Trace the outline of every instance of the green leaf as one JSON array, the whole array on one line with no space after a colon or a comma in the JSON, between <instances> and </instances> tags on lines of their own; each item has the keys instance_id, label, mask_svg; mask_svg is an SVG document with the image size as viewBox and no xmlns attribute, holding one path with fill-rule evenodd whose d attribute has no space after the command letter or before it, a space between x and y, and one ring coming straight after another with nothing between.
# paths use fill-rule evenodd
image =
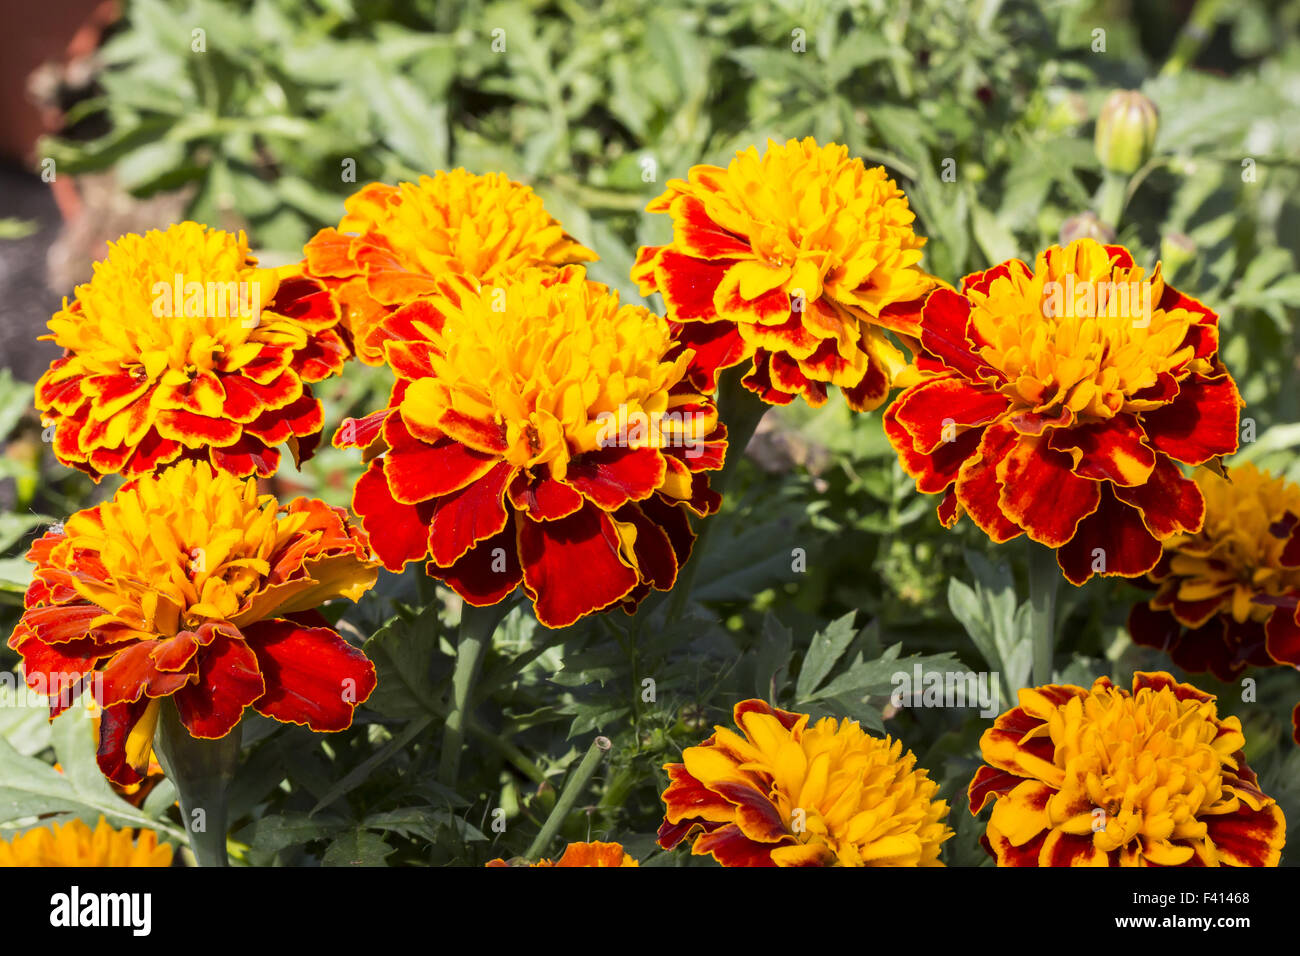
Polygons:
<instances>
[{"instance_id":1,"label":"green leaf","mask_svg":"<svg viewBox=\"0 0 1300 956\"><path fill-rule=\"evenodd\" d=\"M368 708L388 717L409 718L443 714L443 703L432 670L435 660L446 664L438 650L441 627L435 605L430 605L414 618L400 616L385 624L364 646L365 653L376 664L378 680L377 689L365 703Z\"/></svg>"},{"instance_id":2,"label":"green leaf","mask_svg":"<svg viewBox=\"0 0 1300 956\"><path fill-rule=\"evenodd\" d=\"M385 858L395 850L383 838L362 828L358 828L339 837L328 847L322 859L322 866L386 867Z\"/></svg>"},{"instance_id":3,"label":"green leaf","mask_svg":"<svg viewBox=\"0 0 1300 956\"><path fill-rule=\"evenodd\" d=\"M801 700L809 698L855 639L858 632L854 626L855 612L850 612L814 634L809 649L805 655L796 686L796 696Z\"/></svg>"}]
</instances>

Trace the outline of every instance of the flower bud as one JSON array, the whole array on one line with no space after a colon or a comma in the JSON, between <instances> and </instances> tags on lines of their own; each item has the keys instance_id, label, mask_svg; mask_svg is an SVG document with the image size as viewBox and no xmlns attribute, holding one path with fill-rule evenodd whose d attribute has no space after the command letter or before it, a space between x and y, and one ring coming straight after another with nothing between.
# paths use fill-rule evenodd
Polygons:
<instances>
[{"instance_id":1,"label":"flower bud","mask_svg":"<svg viewBox=\"0 0 1300 956\"><path fill-rule=\"evenodd\" d=\"M1059 236L1060 245L1065 246L1078 239L1090 238L1104 244L1113 242L1115 238L1115 231L1101 221L1097 215L1090 211L1086 211L1068 219L1062 224Z\"/></svg>"},{"instance_id":2,"label":"flower bud","mask_svg":"<svg viewBox=\"0 0 1300 956\"><path fill-rule=\"evenodd\" d=\"M1112 93L1103 105L1096 124L1095 137L1095 152L1102 166L1112 172L1127 175L1134 173L1151 156L1158 129L1158 111L1152 101L1139 92L1119 90Z\"/></svg>"},{"instance_id":3,"label":"flower bud","mask_svg":"<svg viewBox=\"0 0 1300 956\"><path fill-rule=\"evenodd\" d=\"M1194 240L1182 232L1171 232L1164 235L1161 240L1160 255L1164 274L1166 278L1175 276L1194 261L1198 252L1198 248Z\"/></svg>"}]
</instances>

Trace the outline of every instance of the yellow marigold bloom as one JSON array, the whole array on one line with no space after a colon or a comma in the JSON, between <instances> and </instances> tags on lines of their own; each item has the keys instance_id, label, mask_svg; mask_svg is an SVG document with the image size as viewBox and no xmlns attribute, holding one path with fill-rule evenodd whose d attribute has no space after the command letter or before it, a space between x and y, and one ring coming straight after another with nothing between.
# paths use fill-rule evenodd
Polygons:
<instances>
[{"instance_id":1,"label":"yellow marigold bloom","mask_svg":"<svg viewBox=\"0 0 1300 956\"><path fill-rule=\"evenodd\" d=\"M648 205L647 210L671 215L675 232L669 245L641 248L632 273L643 293L661 292L671 320L681 323L680 340L707 360L706 388L712 388L714 372L753 359L743 384L769 404L787 404L800 394L814 407L825 403L828 385L840 386L854 410L874 409L884 401L894 375L906 365L904 356L885 331L914 336L924 297L940 283L919 267L925 240L915 234L908 200L882 167L868 168L839 144L820 146L811 138L780 144L770 140L762 157L753 146L737 155L726 168L704 165L692 167L686 180L670 180L666 192Z\"/></svg>"},{"instance_id":2,"label":"yellow marigold bloom","mask_svg":"<svg viewBox=\"0 0 1300 956\"><path fill-rule=\"evenodd\" d=\"M682 763L664 765L672 782L663 795L667 814L658 834L659 844L667 850L686 839L696 855L711 855L724 866L939 866L940 844L954 835L945 823L948 803L934 799L938 787L899 742L870 736L854 721L825 718L808 727L809 716L776 709L759 700L747 700L735 706L734 720L744 736L722 726L700 746L685 749Z\"/></svg>"},{"instance_id":3,"label":"yellow marigold bloom","mask_svg":"<svg viewBox=\"0 0 1300 956\"><path fill-rule=\"evenodd\" d=\"M115 830L102 816L93 830L82 821L74 819L62 824L57 823L32 829L7 841L0 840L0 867L166 867L171 866L173 851L169 844L158 842L157 834L150 830L140 830L138 838L131 829Z\"/></svg>"},{"instance_id":4,"label":"yellow marigold bloom","mask_svg":"<svg viewBox=\"0 0 1300 956\"><path fill-rule=\"evenodd\" d=\"M475 607L496 604L522 584L543 624L557 628L617 603L630 612L652 588L670 590L695 540L686 512L702 517L716 511L721 497L708 487L707 472L721 468L726 443L715 405L692 386L692 354L679 349L665 320L639 305L620 304L617 296L573 265L556 270L525 270L489 286L459 276L441 280L441 292L388 314L376 329L397 379L388 407L359 420L348 420L334 439L337 444L385 449L357 483L352 503L382 561L392 572L428 555L427 569Z\"/></svg>"},{"instance_id":5,"label":"yellow marigold bloom","mask_svg":"<svg viewBox=\"0 0 1300 956\"><path fill-rule=\"evenodd\" d=\"M639 863L626 852L621 844L612 842L582 842L569 844L560 859L554 862L548 859L542 859L535 863L512 863L499 858L486 863L486 867L507 867L513 865L522 865L530 867L638 867Z\"/></svg>"},{"instance_id":6,"label":"yellow marigold bloom","mask_svg":"<svg viewBox=\"0 0 1300 956\"><path fill-rule=\"evenodd\" d=\"M282 507L272 495L259 495L256 481L213 471L206 463L186 462L123 486L111 500L76 513L34 543L27 557L37 566L9 646L22 654L28 684L49 694L54 716L71 704L69 690L94 679L102 712L98 730L100 768L117 784L137 783L148 765L162 698L171 696L182 723L195 738L218 739L231 732L249 705L265 716L322 731L344 730L375 685L375 668L362 652L342 639L315 610L325 601L342 596L356 601L378 576L363 532L349 524L344 511L301 497Z\"/></svg>"},{"instance_id":7,"label":"yellow marigold bloom","mask_svg":"<svg viewBox=\"0 0 1300 956\"><path fill-rule=\"evenodd\" d=\"M346 214L338 227L321 230L308 244L305 250L307 271L323 280L337 297L358 356L369 365L384 364L383 346L372 334L386 313L427 294L435 293L437 280L453 274L466 275L488 284L527 267L553 267L595 260L597 256L566 233L530 187L513 181L498 172L480 176L458 169L421 177L419 183L369 184L345 201Z\"/></svg>"},{"instance_id":8,"label":"yellow marigold bloom","mask_svg":"<svg viewBox=\"0 0 1300 956\"><path fill-rule=\"evenodd\" d=\"M999 716L979 742L987 766L981 767L969 786L970 808L976 814L995 800L984 843L1000 866L1277 866L1286 835L1284 815L1273 799L1261 792L1241 750L1246 742L1237 717L1218 718L1214 697L1162 673L1135 673L1132 692L1114 687L1108 678L1099 678L1089 690L1067 684L1020 690L1019 706Z\"/></svg>"},{"instance_id":9,"label":"yellow marigold bloom","mask_svg":"<svg viewBox=\"0 0 1300 956\"><path fill-rule=\"evenodd\" d=\"M241 476L274 474L279 462L278 446L287 442L297 461L311 456L323 425L322 409L308 386L340 371L348 349L336 329L338 312L319 282L301 277L300 268L258 269L244 236L185 222L143 235L127 234L111 245L108 258L95 264L94 276L50 320L48 338L65 350L36 385L36 407L55 429L53 446L57 459L96 478L119 472L130 478L149 473L180 458L207 460L216 468Z\"/></svg>"}]
</instances>

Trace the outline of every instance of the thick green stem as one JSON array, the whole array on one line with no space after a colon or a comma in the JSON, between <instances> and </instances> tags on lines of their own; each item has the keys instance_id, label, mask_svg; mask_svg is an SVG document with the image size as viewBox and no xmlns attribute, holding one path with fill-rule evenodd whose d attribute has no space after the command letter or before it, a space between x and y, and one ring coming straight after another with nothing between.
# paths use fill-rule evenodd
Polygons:
<instances>
[{"instance_id":1,"label":"thick green stem","mask_svg":"<svg viewBox=\"0 0 1300 956\"><path fill-rule=\"evenodd\" d=\"M718 414L728 429L728 445L722 469L710 474L710 488L721 494L727 488L761 419L770 406L742 385L743 368L732 368L721 373L719 383ZM716 516L700 521L698 534L692 548L691 558L682 569L675 584L668 612L668 621L676 620L682 615L689 600L695 575L701 562L710 533L716 522Z\"/></svg>"},{"instance_id":2,"label":"thick green stem","mask_svg":"<svg viewBox=\"0 0 1300 956\"><path fill-rule=\"evenodd\" d=\"M1103 173L1103 180L1097 199L1097 213L1102 222L1118 233L1128 195L1129 177L1121 173L1116 173L1108 170Z\"/></svg>"},{"instance_id":3,"label":"thick green stem","mask_svg":"<svg viewBox=\"0 0 1300 956\"><path fill-rule=\"evenodd\" d=\"M1030 616L1031 633L1033 637L1033 680L1036 687L1050 684L1052 680L1055 639L1055 612L1056 596L1061 576L1054 552L1026 538L1027 543Z\"/></svg>"},{"instance_id":4,"label":"thick green stem","mask_svg":"<svg viewBox=\"0 0 1300 956\"><path fill-rule=\"evenodd\" d=\"M164 697L160 703L159 721L155 741L155 750L166 775L177 788L183 820L195 858L200 866L228 866L227 845L227 792L236 772L240 755L241 729L239 724L223 738L212 740L194 738L182 723L172 700Z\"/></svg>"},{"instance_id":5,"label":"thick green stem","mask_svg":"<svg viewBox=\"0 0 1300 956\"><path fill-rule=\"evenodd\" d=\"M485 653L496 627L504 613L501 605L479 608L466 603L463 607L459 629L455 667L452 680L453 695L451 708L445 721L438 777L440 783L452 789L457 786L465 728L473 691Z\"/></svg>"},{"instance_id":6,"label":"thick green stem","mask_svg":"<svg viewBox=\"0 0 1300 956\"><path fill-rule=\"evenodd\" d=\"M1198 0L1191 14L1178 35L1171 53L1161 71L1161 75L1170 76L1178 74L1196 59L1209 41L1226 0Z\"/></svg>"},{"instance_id":7,"label":"thick green stem","mask_svg":"<svg viewBox=\"0 0 1300 956\"><path fill-rule=\"evenodd\" d=\"M594 740L587 753L572 774L545 823L525 854L528 859L533 860L537 859L554 837L587 785L604 755L613 745L607 737L599 736Z\"/></svg>"}]
</instances>

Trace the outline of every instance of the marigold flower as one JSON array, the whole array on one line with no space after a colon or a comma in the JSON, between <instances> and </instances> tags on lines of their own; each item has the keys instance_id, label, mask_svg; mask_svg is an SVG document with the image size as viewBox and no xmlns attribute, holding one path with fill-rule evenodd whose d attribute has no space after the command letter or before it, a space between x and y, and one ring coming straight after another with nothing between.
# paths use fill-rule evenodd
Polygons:
<instances>
[{"instance_id":1,"label":"marigold flower","mask_svg":"<svg viewBox=\"0 0 1300 956\"><path fill-rule=\"evenodd\" d=\"M0 867L166 867L171 866L173 851L169 844L158 842L157 834L150 830L140 830L138 836L130 829L116 830L101 816L94 830L78 819L33 828L6 841L0 839Z\"/></svg>"},{"instance_id":2,"label":"marigold flower","mask_svg":"<svg viewBox=\"0 0 1300 956\"><path fill-rule=\"evenodd\" d=\"M490 287L460 277L443 280L441 296L418 300L385 317L380 326L387 358L398 379L388 407L362 419L345 421L334 443L387 451L371 463L355 488L353 505L387 569L399 571L410 561L429 557L427 569L475 607L496 604L522 583L542 624L557 628L616 603L630 610L652 589L669 590L694 541L686 511L711 515L721 502L702 472L721 468L726 442L713 403L696 393L687 379L693 354L676 350L667 322L640 306L619 305L617 294L586 279L580 266L559 270L527 270Z\"/></svg>"},{"instance_id":3,"label":"marigold flower","mask_svg":"<svg viewBox=\"0 0 1300 956\"><path fill-rule=\"evenodd\" d=\"M667 813L657 835L660 846L669 850L685 839L695 855L711 855L724 866L939 866L940 844L953 835L945 823L948 803L934 799L938 786L897 741L869 736L855 721L824 718L808 727L809 716L776 709L758 699L737 703L733 720L744 736L721 726L700 745L683 751L683 762L664 765L672 782L662 795Z\"/></svg>"},{"instance_id":4,"label":"marigold flower","mask_svg":"<svg viewBox=\"0 0 1300 956\"><path fill-rule=\"evenodd\" d=\"M100 479L104 474L145 475L181 458L209 461L215 468L240 476L275 474L280 458L279 445L287 443L297 462L310 457L319 439L324 415L309 386L341 370L348 351L337 330L338 314L327 292L316 281L302 277L299 267L258 269L244 236L185 222L143 235L127 234L111 245L107 258L95 264L95 273L50 320L47 338L65 349L36 384L36 407L54 430L53 449L58 460Z\"/></svg>"},{"instance_id":5,"label":"marigold flower","mask_svg":"<svg viewBox=\"0 0 1300 956\"><path fill-rule=\"evenodd\" d=\"M527 867L638 867L639 863L625 851L621 844L614 842L581 842L568 844L564 853L559 860L554 862L548 859L542 859L535 863L527 863ZM503 859L499 858L486 863L486 867L507 867L513 864Z\"/></svg>"},{"instance_id":6,"label":"marigold flower","mask_svg":"<svg viewBox=\"0 0 1300 956\"><path fill-rule=\"evenodd\" d=\"M271 718L324 731L344 730L375 685L375 666L328 627L315 608L338 595L355 600L372 586L378 573L362 534L348 524L344 511L301 497L284 506L257 492L256 481L214 472L207 463L187 461L124 485L112 500L77 513L35 542L26 557L37 566L25 599L25 610L8 644L22 655L28 685L51 696L52 717L68 707L80 686L93 681L101 706L98 757L103 773L120 784L137 783L148 764L162 697L171 697L183 724L195 738L223 738L238 722L246 705Z\"/></svg>"},{"instance_id":7,"label":"marigold flower","mask_svg":"<svg viewBox=\"0 0 1300 956\"><path fill-rule=\"evenodd\" d=\"M1269 475L1248 463L1228 469L1227 479L1204 470L1194 477L1206 501L1206 518L1199 533L1175 535L1164 543L1164 555L1148 577L1159 587L1151 600L1133 607L1128 627L1136 643L1166 649L1179 667L1192 672L1210 671L1222 681L1234 681L1247 665L1264 666L1274 663L1266 649L1266 624L1275 613L1282 617L1294 615L1296 594L1300 593L1300 487Z\"/></svg>"},{"instance_id":8,"label":"marigold flower","mask_svg":"<svg viewBox=\"0 0 1300 956\"><path fill-rule=\"evenodd\" d=\"M669 245L640 248L632 274L643 294L660 291L683 344L697 351L707 372L700 386L712 391L715 371L753 359L743 384L770 404L789 404L798 394L815 407L825 403L828 385L839 386L854 410L874 409L884 401L894 375L906 365L903 354L885 332L915 335L922 300L939 282L919 267L925 240L915 234L908 200L882 167L868 168L841 145L818 146L812 137L782 145L770 140L762 158L753 147L737 154L727 167L692 166L687 180L674 180L646 209L671 215L675 233Z\"/></svg>"},{"instance_id":9,"label":"marigold flower","mask_svg":"<svg viewBox=\"0 0 1300 956\"><path fill-rule=\"evenodd\" d=\"M1163 282L1159 266L1147 277L1124 248L1084 239L1040 253L1033 270L1017 259L964 278L961 293L939 289L928 298L922 320L921 351L907 387L883 414L885 432L922 493L944 493L938 516L949 527L965 512L995 541L1004 542L1023 534L1055 550L1066 577L1078 586L1095 574L1134 577L1150 572L1161 556L1161 541L1200 529L1205 509L1201 492L1178 466L1212 463L1237 449L1241 396L1219 359L1217 314Z\"/></svg>"},{"instance_id":10,"label":"marigold flower","mask_svg":"<svg viewBox=\"0 0 1300 956\"><path fill-rule=\"evenodd\" d=\"M307 271L325 282L337 297L359 358L371 366L386 361L381 341L372 337L386 314L424 295L437 293L437 280L451 273L464 274L488 284L526 267L552 267L596 260L596 254L573 239L547 211L533 189L496 172L480 176L460 169L421 177L418 184L403 182L394 187L376 182L366 186L345 201L346 214L338 227L321 230L305 247Z\"/></svg>"},{"instance_id":11,"label":"marigold flower","mask_svg":"<svg viewBox=\"0 0 1300 956\"><path fill-rule=\"evenodd\" d=\"M1100 677L1089 690L1068 684L1021 689L1018 706L999 716L979 741L985 762L968 786L971 812L976 815L991 801L995 802L983 844L1000 866L1276 866L1286 837L1282 810L1260 790L1242 752L1245 740L1237 717L1218 718L1214 697L1163 672L1134 674L1131 694Z\"/></svg>"}]
</instances>

